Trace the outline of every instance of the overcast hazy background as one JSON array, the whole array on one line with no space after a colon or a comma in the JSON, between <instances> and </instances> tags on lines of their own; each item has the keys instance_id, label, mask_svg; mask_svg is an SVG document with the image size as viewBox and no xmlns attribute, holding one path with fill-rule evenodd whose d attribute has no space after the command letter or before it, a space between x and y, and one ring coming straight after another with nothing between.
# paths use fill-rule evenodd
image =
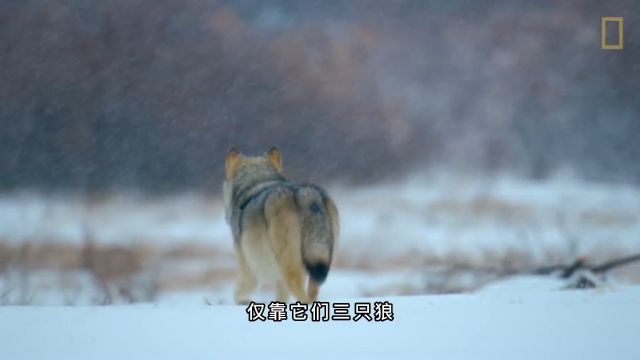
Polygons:
<instances>
[{"instance_id":1,"label":"overcast hazy background","mask_svg":"<svg viewBox=\"0 0 640 360\"><path fill-rule=\"evenodd\" d=\"M512 171L524 177L546 178L562 167L591 180L640 182L640 73L639 28L635 17L640 11L638 1L392 1L388 0L312 1L276 0L254 1L183 0L42 1L10 0L0 2L0 188L6 190L27 187L88 191L125 187L153 191L219 188L223 153L233 144L248 152L262 152L274 144L282 148L289 174L302 180L342 179L359 182L377 181L413 170L428 171L436 168L469 172ZM625 16L625 42L623 51L600 50L600 17ZM610 26L609 42L616 41L615 25Z\"/></svg>"}]
</instances>

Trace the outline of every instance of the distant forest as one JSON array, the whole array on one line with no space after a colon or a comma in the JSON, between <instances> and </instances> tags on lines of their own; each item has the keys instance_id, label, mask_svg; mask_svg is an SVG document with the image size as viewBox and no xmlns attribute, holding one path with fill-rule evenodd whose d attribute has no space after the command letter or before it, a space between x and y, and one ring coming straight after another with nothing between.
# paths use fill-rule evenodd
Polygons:
<instances>
[{"instance_id":1,"label":"distant forest","mask_svg":"<svg viewBox=\"0 0 640 360\"><path fill-rule=\"evenodd\" d=\"M355 183L374 182L410 172L437 169L489 173L505 170L534 178L550 177L557 169L570 168L585 179L640 183L640 27L637 20L640 2L632 0L514 1L396 1L384 0L308 1L123 0L95 1L7 0L0 2L0 190L34 187L46 190L98 191L128 188L162 192L190 189L220 189L224 153L232 144L249 153L260 153L277 144L283 152L286 174L305 182L339 179ZM600 17L625 15L624 50L600 50Z\"/></svg>"}]
</instances>

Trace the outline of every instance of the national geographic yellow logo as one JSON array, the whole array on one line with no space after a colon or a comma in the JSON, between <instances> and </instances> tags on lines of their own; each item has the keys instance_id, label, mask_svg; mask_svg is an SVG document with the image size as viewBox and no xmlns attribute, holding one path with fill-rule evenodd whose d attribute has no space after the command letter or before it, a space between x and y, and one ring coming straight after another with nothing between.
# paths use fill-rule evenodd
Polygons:
<instances>
[{"instance_id":1,"label":"national geographic yellow logo","mask_svg":"<svg viewBox=\"0 0 640 360\"><path fill-rule=\"evenodd\" d=\"M623 17L602 17L601 24L601 49L612 50L623 50ZM618 44L607 44L606 39L606 24L610 22L618 23Z\"/></svg>"}]
</instances>

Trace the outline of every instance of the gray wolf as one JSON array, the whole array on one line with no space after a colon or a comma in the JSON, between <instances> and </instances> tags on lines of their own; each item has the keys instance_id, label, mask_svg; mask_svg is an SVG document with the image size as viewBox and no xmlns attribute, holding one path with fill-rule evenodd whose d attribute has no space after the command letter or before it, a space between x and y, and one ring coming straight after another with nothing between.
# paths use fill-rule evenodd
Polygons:
<instances>
[{"instance_id":1,"label":"gray wolf","mask_svg":"<svg viewBox=\"0 0 640 360\"><path fill-rule=\"evenodd\" d=\"M274 147L261 156L245 156L235 148L228 150L225 160L225 178L223 186L226 219L231 228L236 256L239 264L239 273L234 292L234 299L237 304L247 304L259 284L275 284L277 301L288 302L290 293L300 302L307 303L317 300L320 286L327 278L337 242L339 227L338 211L333 201L323 189L315 185L293 183L282 175L282 158L279 150ZM308 276L308 284L305 292L305 281Z\"/></svg>"}]
</instances>

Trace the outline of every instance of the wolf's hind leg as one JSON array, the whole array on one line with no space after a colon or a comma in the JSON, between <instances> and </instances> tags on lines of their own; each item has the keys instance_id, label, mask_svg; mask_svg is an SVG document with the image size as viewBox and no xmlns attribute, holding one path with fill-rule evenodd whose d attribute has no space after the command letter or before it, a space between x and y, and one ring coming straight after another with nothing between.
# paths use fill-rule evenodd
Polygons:
<instances>
[{"instance_id":1,"label":"wolf's hind leg","mask_svg":"<svg viewBox=\"0 0 640 360\"><path fill-rule=\"evenodd\" d=\"M280 281L279 280L276 286L276 300L280 302L288 303L289 299L289 291L287 286L284 282Z\"/></svg>"},{"instance_id":2,"label":"wolf's hind leg","mask_svg":"<svg viewBox=\"0 0 640 360\"><path fill-rule=\"evenodd\" d=\"M269 235L272 247L279 267L283 285L285 285L289 292L293 294L300 302L307 303L308 301L305 289L305 282L306 272L302 263L300 253L299 231L293 223L286 220L280 223L272 223L270 229Z\"/></svg>"},{"instance_id":3,"label":"wolf's hind leg","mask_svg":"<svg viewBox=\"0 0 640 360\"><path fill-rule=\"evenodd\" d=\"M314 302L318 300L319 289L320 285L314 280L310 277L309 277L307 289L307 295L310 302Z\"/></svg>"},{"instance_id":4,"label":"wolf's hind leg","mask_svg":"<svg viewBox=\"0 0 640 360\"><path fill-rule=\"evenodd\" d=\"M305 275L304 271L291 271L289 272L285 272L284 276L286 280L286 284L289 290L294 295L297 300L303 303L310 303L305 292L304 285Z\"/></svg>"},{"instance_id":5,"label":"wolf's hind leg","mask_svg":"<svg viewBox=\"0 0 640 360\"><path fill-rule=\"evenodd\" d=\"M290 189L278 189L278 191L269 196L265 203L265 217L267 221L268 237L270 245L279 268L281 277L289 290L300 302L308 303L307 297L304 286L306 274L301 256L301 245L300 241L301 227L298 217L297 210L297 206L294 201L293 195Z\"/></svg>"},{"instance_id":6,"label":"wolf's hind leg","mask_svg":"<svg viewBox=\"0 0 640 360\"><path fill-rule=\"evenodd\" d=\"M240 248L236 245L235 250L239 265L239 272L234 293L234 299L237 304L249 304L251 300L251 296L257 287L257 278L250 268L246 259Z\"/></svg>"},{"instance_id":7,"label":"wolf's hind leg","mask_svg":"<svg viewBox=\"0 0 640 360\"><path fill-rule=\"evenodd\" d=\"M278 287L284 286L298 300L303 303L308 303L307 296L305 290L305 279L307 275L301 260L299 246L299 242L294 241L295 237L292 232L285 228L274 226L271 230L271 239L284 239L279 241L273 241L275 250L279 255L276 256L282 279ZM279 247L278 245L285 245ZM293 235L293 237L288 236Z\"/></svg>"}]
</instances>

